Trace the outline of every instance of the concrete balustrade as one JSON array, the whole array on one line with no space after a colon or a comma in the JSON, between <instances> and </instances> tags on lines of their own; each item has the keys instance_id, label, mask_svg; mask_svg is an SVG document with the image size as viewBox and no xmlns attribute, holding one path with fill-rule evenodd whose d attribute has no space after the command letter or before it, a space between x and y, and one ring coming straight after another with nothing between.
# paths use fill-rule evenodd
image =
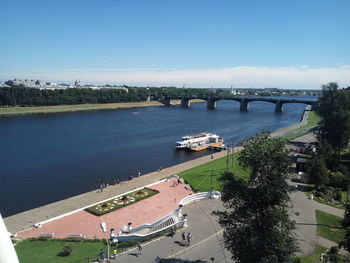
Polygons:
<instances>
[{"instance_id":1,"label":"concrete balustrade","mask_svg":"<svg viewBox=\"0 0 350 263\"><path fill-rule=\"evenodd\" d=\"M217 199L221 197L221 193L216 191L211 192L203 192L190 195L182 199L179 203L179 208L178 208L162 218L151 224L144 224L138 227L131 229L126 233L121 234L117 236L118 241L120 242L141 239L151 236L157 233L165 230L171 228L181 228L187 225L187 221L186 217L182 212L182 207L195 201L207 198L215 198ZM151 230L164 223L172 219L173 219L173 223L169 224L162 228L158 229L155 231L151 231Z\"/></svg>"}]
</instances>

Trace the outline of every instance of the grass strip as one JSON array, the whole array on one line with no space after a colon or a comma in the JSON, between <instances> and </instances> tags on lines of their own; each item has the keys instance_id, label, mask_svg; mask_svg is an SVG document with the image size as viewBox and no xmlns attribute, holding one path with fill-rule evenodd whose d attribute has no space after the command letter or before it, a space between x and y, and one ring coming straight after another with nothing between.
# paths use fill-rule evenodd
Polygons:
<instances>
[{"instance_id":1,"label":"grass strip","mask_svg":"<svg viewBox=\"0 0 350 263\"><path fill-rule=\"evenodd\" d=\"M315 111L310 111L309 114L307 124L306 124L303 126L293 131L295 131L302 130L318 126L318 122L319 123L321 119L320 116L315 113Z\"/></svg>"},{"instance_id":2,"label":"grass strip","mask_svg":"<svg viewBox=\"0 0 350 263\"><path fill-rule=\"evenodd\" d=\"M232 154L229 154L227 157L223 157L190 169L182 172L177 175L181 177L189 184L190 184L193 190L199 192L206 192L211 190L211 185L214 190L220 190L222 184L219 180L221 174L223 174L227 169L228 165L228 172L233 172L235 176L237 176L248 179L249 175L249 170L246 170L240 167L237 160L239 153L234 154L234 160L232 165Z\"/></svg>"},{"instance_id":3,"label":"grass strip","mask_svg":"<svg viewBox=\"0 0 350 263\"><path fill-rule=\"evenodd\" d=\"M107 255L107 247L106 240L94 239L75 239L71 238L63 239L39 238L30 238L18 243L15 249L21 263L75 263L91 262L97 259L102 248L105 252L106 257ZM118 253L126 251L136 246L139 242L141 243L149 241L159 237L167 235L171 233L173 229L166 229L142 239L117 243L110 246L111 255L116 247ZM70 246L72 253L68 256L60 256L65 246Z\"/></svg>"},{"instance_id":4,"label":"grass strip","mask_svg":"<svg viewBox=\"0 0 350 263\"><path fill-rule=\"evenodd\" d=\"M321 254L325 253L327 249L327 248L317 245L315 249L313 254L306 257L304 257L300 258L300 263L310 263L319 262L319 261Z\"/></svg>"},{"instance_id":5,"label":"grass strip","mask_svg":"<svg viewBox=\"0 0 350 263\"><path fill-rule=\"evenodd\" d=\"M85 104L67 105L47 106L19 107L21 106L9 107L0 107L0 117L8 117L20 115L37 114L60 113L68 112L85 111L104 110L108 110L128 108L138 107L157 106L164 106L160 102L154 101L149 102L139 102L117 103L95 104Z\"/></svg>"},{"instance_id":6,"label":"grass strip","mask_svg":"<svg viewBox=\"0 0 350 263\"><path fill-rule=\"evenodd\" d=\"M45 241L28 239L17 244L15 248L20 262L23 263L56 263L79 262L87 262L87 260L91 260L89 262L98 258L99 253L103 248L106 252L107 246L103 241L87 242L76 242L61 240L55 240ZM63 249L67 245L73 250L69 256L59 256Z\"/></svg>"},{"instance_id":7,"label":"grass strip","mask_svg":"<svg viewBox=\"0 0 350 263\"><path fill-rule=\"evenodd\" d=\"M316 210L317 230L317 235L338 243L344 240L345 234L345 229L342 228L341 224L342 218L319 210Z\"/></svg>"}]
</instances>

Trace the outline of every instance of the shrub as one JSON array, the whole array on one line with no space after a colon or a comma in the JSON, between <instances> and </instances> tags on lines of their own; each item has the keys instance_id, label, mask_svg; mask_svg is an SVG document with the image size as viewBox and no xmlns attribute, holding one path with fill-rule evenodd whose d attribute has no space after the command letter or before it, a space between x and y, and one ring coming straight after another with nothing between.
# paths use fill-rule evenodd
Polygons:
<instances>
[{"instance_id":1,"label":"shrub","mask_svg":"<svg viewBox=\"0 0 350 263\"><path fill-rule=\"evenodd\" d=\"M59 252L58 256L65 257L69 256L72 253L73 249L71 244L66 243L63 248L61 252Z\"/></svg>"},{"instance_id":2,"label":"shrub","mask_svg":"<svg viewBox=\"0 0 350 263\"><path fill-rule=\"evenodd\" d=\"M329 177L330 175L330 180L329 185L335 187L343 189L341 190L346 190L348 182L348 180L346 176L343 173L339 172L330 172Z\"/></svg>"},{"instance_id":3,"label":"shrub","mask_svg":"<svg viewBox=\"0 0 350 263\"><path fill-rule=\"evenodd\" d=\"M342 194L341 189L337 188L336 188L334 192L334 199L340 202L341 200L342 202Z\"/></svg>"}]
</instances>

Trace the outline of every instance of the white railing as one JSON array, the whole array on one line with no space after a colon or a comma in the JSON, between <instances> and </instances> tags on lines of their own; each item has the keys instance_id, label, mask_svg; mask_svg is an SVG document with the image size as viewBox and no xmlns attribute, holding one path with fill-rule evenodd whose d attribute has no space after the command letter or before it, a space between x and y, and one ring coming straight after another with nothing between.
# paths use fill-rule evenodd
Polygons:
<instances>
[{"instance_id":1,"label":"white railing","mask_svg":"<svg viewBox=\"0 0 350 263\"><path fill-rule=\"evenodd\" d=\"M138 227L131 229L126 233L117 236L118 241L125 241L137 239L145 238L149 236L173 227L183 227L184 224L186 224L186 219L182 217L180 219L178 214L181 214L181 209L180 207L167 215L151 224L144 224ZM202 192L190 195L184 198L179 202L179 206L184 206L194 201L203 199L208 198L220 198L222 193L215 191L211 192ZM171 218L178 218L178 220L175 219L173 224L167 226L156 231L144 234L138 234L136 233L145 229L150 229L165 222Z\"/></svg>"},{"instance_id":2,"label":"white railing","mask_svg":"<svg viewBox=\"0 0 350 263\"><path fill-rule=\"evenodd\" d=\"M203 198L208 198L208 196L209 192L201 192L199 193L193 194L186 197L182 199L179 203L179 205L183 205L183 206L192 202L196 200L205 199Z\"/></svg>"},{"instance_id":3,"label":"white railing","mask_svg":"<svg viewBox=\"0 0 350 263\"><path fill-rule=\"evenodd\" d=\"M166 221L173 217L178 215L179 211L179 209L177 209L155 222L151 224L147 223L135 228L130 229L128 232L128 233L132 233L137 232L146 228L150 228L149 229Z\"/></svg>"},{"instance_id":4,"label":"white railing","mask_svg":"<svg viewBox=\"0 0 350 263\"><path fill-rule=\"evenodd\" d=\"M156 231L151 232L151 233L143 234L131 233L132 234L119 235L117 238L119 243L120 242L134 240L141 239L154 235L160 232L170 228L179 228L183 227L186 222L186 219L183 219L185 220L174 222L174 223Z\"/></svg>"}]
</instances>

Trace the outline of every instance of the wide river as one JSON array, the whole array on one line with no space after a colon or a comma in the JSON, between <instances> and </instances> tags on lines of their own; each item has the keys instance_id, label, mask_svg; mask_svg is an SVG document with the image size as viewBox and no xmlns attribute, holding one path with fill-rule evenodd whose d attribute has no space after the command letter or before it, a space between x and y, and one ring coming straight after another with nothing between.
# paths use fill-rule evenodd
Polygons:
<instances>
[{"instance_id":1,"label":"wide river","mask_svg":"<svg viewBox=\"0 0 350 263\"><path fill-rule=\"evenodd\" d=\"M174 144L182 135L204 132L214 132L223 137L227 143L236 145L261 130L275 130L300 121L305 104L285 104L283 114L274 113L275 104L264 102L250 102L248 112L239 112L239 103L231 101L218 101L216 110L207 110L205 103L192 104L189 109L184 109L179 106L137 108L118 110L56 114L24 116L9 118L0 118L0 211L4 217L56 201L82 193L93 189L98 181L105 181L114 178L125 180L131 175L136 176L138 172L145 173L187 161L210 153L209 151L195 152L174 151Z\"/></svg>"}]
</instances>

